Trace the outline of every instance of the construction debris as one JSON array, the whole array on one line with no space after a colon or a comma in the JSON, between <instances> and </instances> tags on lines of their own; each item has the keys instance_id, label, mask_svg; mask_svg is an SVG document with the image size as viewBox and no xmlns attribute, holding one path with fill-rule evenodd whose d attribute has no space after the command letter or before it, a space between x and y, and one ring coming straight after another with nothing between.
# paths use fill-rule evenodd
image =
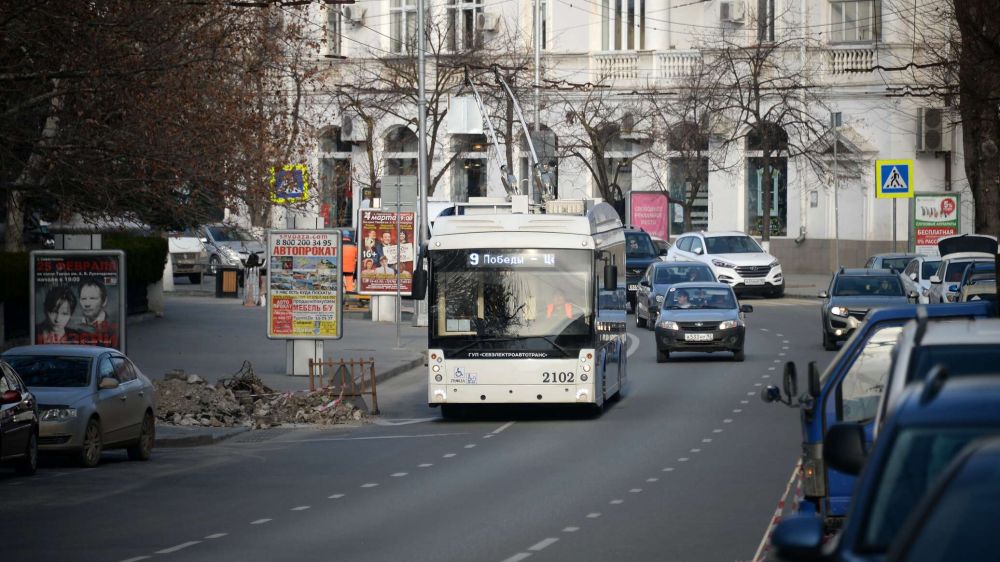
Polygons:
<instances>
[{"instance_id":1,"label":"construction debris","mask_svg":"<svg viewBox=\"0 0 1000 562\"><path fill-rule=\"evenodd\" d=\"M230 378L220 379L218 384L210 384L197 375L174 371L167 374L164 379L153 381L157 391L157 418L163 422L185 426L224 427L244 426L258 429L291 424L305 424L326 425L363 422L369 417L354 401L343 396L343 390L326 389L306 392L277 392L268 387L255 375L250 362L244 362L243 367Z\"/></svg>"}]
</instances>

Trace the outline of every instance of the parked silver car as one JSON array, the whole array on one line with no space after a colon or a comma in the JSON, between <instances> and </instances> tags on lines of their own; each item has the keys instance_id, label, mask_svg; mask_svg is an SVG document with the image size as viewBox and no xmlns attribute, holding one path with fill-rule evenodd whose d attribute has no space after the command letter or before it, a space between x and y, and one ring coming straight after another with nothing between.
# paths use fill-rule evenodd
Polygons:
<instances>
[{"instance_id":1,"label":"parked silver car","mask_svg":"<svg viewBox=\"0 0 1000 562\"><path fill-rule=\"evenodd\" d=\"M245 267L251 255L256 255L257 263L263 263L265 258L265 249L263 243L256 237L245 229L233 225L215 224L201 227L202 238L209 261L209 274L215 274L221 266L233 266L241 269Z\"/></svg>"},{"instance_id":2,"label":"parked silver car","mask_svg":"<svg viewBox=\"0 0 1000 562\"><path fill-rule=\"evenodd\" d=\"M104 449L125 448L131 460L148 460L151 456L155 435L156 394L153 384L125 355L114 349L93 346L52 344L15 347L3 353L2 358L16 370L37 400L41 418L38 442L40 452L69 452L77 455L82 466L91 467L98 465Z\"/></svg>"}]
</instances>

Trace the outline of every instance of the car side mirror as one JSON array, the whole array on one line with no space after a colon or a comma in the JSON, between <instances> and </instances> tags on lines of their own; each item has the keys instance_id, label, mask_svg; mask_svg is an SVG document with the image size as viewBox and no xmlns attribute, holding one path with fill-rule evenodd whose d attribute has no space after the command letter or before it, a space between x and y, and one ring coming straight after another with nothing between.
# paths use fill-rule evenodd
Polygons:
<instances>
[{"instance_id":1,"label":"car side mirror","mask_svg":"<svg viewBox=\"0 0 1000 562\"><path fill-rule=\"evenodd\" d=\"M110 389L114 389L120 387L119 381L113 377L107 376L101 379L99 385L99 389L103 390Z\"/></svg>"},{"instance_id":2,"label":"car side mirror","mask_svg":"<svg viewBox=\"0 0 1000 562\"><path fill-rule=\"evenodd\" d=\"M792 560L799 561L820 559L823 539L823 525L822 520L814 515L794 515L781 521L774 529L771 541L775 556L782 560Z\"/></svg>"},{"instance_id":3,"label":"car side mirror","mask_svg":"<svg viewBox=\"0 0 1000 562\"><path fill-rule=\"evenodd\" d=\"M8 404L17 403L21 401L22 397L19 391L13 390L9 390L4 392L0 398L0 404Z\"/></svg>"},{"instance_id":4,"label":"car side mirror","mask_svg":"<svg viewBox=\"0 0 1000 562\"><path fill-rule=\"evenodd\" d=\"M829 294L828 291L824 290L818 293L818 298L824 299L829 298Z\"/></svg>"},{"instance_id":5,"label":"car side mirror","mask_svg":"<svg viewBox=\"0 0 1000 562\"><path fill-rule=\"evenodd\" d=\"M846 474L856 475L860 473L866 459L864 428L860 423L837 423L828 430L825 436L823 444L823 457L831 467Z\"/></svg>"},{"instance_id":6,"label":"car side mirror","mask_svg":"<svg viewBox=\"0 0 1000 562\"><path fill-rule=\"evenodd\" d=\"M639 281L639 285L641 285L645 287L649 287L650 286L648 282L644 279Z\"/></svg>"},{"instance_id":7,"label":"car side mirror","mask_svg":"<svg viewBox=\"0 0 1000 562\"><path fill-rule=\"evenodd\" d=\"M930 277L930 282L933 284L941 284L941 279L935 274Z\"/></svg>"},{"instance_id":8,"label":"car side mirror","mask_svg":"<svg viewBox=\"0 0 1000 562\"><path fill-rule=\"evenodd\" d=\"M199 238L199 241L204 244L208 242L207 238L201 237L203 238Z\"/></svg>"},{"instance_id":9,"label":"car side mirror","mask_svg":"<svg viewBox=\"0 0 1000 562\"><path fill-rule=\"evenodd\" d=\"M669 252L669 250L668 248L664 248L659 250L659 256L667 256Z\"/></svg>"},{"instance_id":10,"label":"car side mirror","mask_svg":"<svg viewBox=\"0 0 1000 562\"><path fill-rule=\"evenodd\" d=\"M741 313L752 313L754 310L752 306L753 305L747 305L745 304L740 306L740 309L739 309Z\"/></svg>"},{"instance_id":11,"label":"car side mirror","mask_svg":"<svg viewBox=\"0 0 1000 562\"><path fill-rule=\"evenodd\" d=\"M917 274L914 272L913 272L909 274L909 278L914 281L918 280L917 279Z\"/></svg>"}]
</instances>

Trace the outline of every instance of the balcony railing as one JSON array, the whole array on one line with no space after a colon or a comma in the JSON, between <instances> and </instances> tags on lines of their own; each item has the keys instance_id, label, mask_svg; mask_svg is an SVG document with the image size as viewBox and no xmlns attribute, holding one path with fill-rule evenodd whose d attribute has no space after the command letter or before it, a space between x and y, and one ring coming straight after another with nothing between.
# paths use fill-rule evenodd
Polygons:
<instances>
[{"instance_id":1,"label":"balcony railing","mask_svg":"<svg viewBox=\"0 0 1000 562\"><path fill-rule=\"evenodd\" d=\"M693 75L698 71L702 63L702 54L698 51L680 51L672 50L658 52L656 55L657 76L662 79L673 79Z\"/></svg>"},{"instance_id":2,"label":"balcony railing","mask_svg":"<svg viewBox=\"0 0 1000 562\"><path fill-rule=\"evenodd\" d=\"M836 75L843 74L856 74L856 71L871 71L877 60L875 48L853 48L849 49L835 48L828 51L829 55L829 62L832 74Z\"/></svg>"},{"instance_id":3,"label":"balcony railing","mask_svg":"<svg viewBox=\"0 0 1000 562\"><path fill-rule=\"evenodd\" d=\"M635 80L639 77L640 57L638 52L622 51L624 52L606 53L594 54L593 60L596 66L598 79L602 81L612 81Z\"/></svg>"}]
</instances>

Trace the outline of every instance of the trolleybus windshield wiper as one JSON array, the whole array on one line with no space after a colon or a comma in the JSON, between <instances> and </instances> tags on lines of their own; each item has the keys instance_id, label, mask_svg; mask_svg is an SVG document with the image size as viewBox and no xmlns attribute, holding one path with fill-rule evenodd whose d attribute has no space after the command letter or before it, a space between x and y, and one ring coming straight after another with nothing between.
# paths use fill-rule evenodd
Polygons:
<instances>
[{"instance_id":1,"label":"trolleybus windshield wiper","mask_svg":"<svg viewBox=\"0 0 1000 562\"><path fill-rule=\"evenodd\" d=\"M532 336L506 337L486 337L478 338L474 341L468 343L451 352L454 354L458 354L482 343L507 342L525 340L536 338L542 339L548 343L568 357L573 356L567 349L555 342L554 336L534 335Z\"/></svg>"},{"instance_id":2,"label":"trolleybus windshield wiper","mask_svg":"<svg viewBox=\"0 0 1000 562\"><path fill-rule=\"evenodd\" d=\"M555 337L551 336L538 335L540 336L531 336L544 339L545 341L549 343L555 348L562 352L566 357L572 357L571 353L565 348L557 343Z\"/></svg>"}]
</instances>

